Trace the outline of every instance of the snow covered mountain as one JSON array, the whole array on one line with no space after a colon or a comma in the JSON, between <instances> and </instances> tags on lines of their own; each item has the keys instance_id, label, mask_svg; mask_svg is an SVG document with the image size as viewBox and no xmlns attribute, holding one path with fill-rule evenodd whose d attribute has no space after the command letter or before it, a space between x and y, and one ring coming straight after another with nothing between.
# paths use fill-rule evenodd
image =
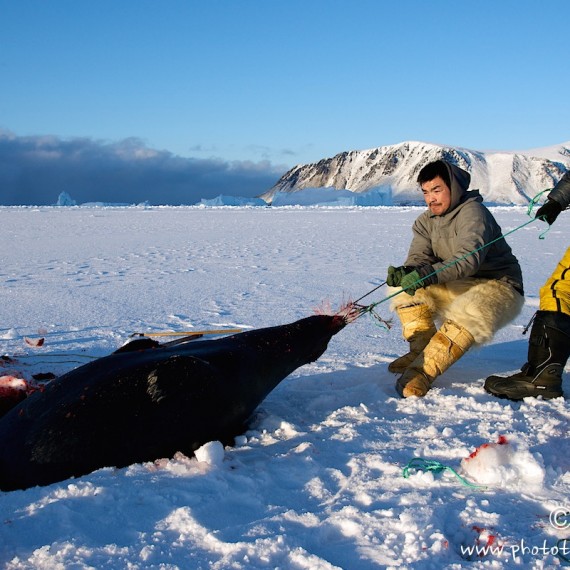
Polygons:
<instances>
[{"instance_id":1,"label":"snow covered mountain","mask_svg":"<svg viewBox=\"0 0 570 570\"><path fill-rule=\"evenodd\" d=\"M345 152L316 163L296 166L282 176L275 185L259 197L269 203L278 204L286 197L291 204L291 195L302 190L322 188L347 191L360 194L370 193L383 198L379 201L385 205L424 204L416 182L417 174L426 163L442 158L451 162L472 173L471 188L480 190L487 204L526 205L531 198L544 189L551 188L570 167L570 142L547 148L516 152L486 152L413 141L366 150Z\"/></svg>"}]
</instances>

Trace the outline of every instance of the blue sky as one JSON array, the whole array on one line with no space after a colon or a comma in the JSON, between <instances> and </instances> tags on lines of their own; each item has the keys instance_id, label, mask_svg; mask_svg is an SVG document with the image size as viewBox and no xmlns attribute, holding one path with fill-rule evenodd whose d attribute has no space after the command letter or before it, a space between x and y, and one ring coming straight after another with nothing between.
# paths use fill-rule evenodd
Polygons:
<instances>
[{"instance_id":1,"label":"blue sky","mask_svg":"<svg viewBox=\"0 0 570 570\"><path fill-rule=\"evenodd\" d=\"M134 136L148 147L188 158L222 161L268 161L276 171L334 155L342 151L371 148L413 139L481 150L519 150L552 145L570 140L570 75L568 71L568 28L570 4L567 0L482 0L478 1L424 0L161 0L0 0L0 128L18 137L50 135L64 139L80 137L111 144Z\"/></svg>"}]
</instances>

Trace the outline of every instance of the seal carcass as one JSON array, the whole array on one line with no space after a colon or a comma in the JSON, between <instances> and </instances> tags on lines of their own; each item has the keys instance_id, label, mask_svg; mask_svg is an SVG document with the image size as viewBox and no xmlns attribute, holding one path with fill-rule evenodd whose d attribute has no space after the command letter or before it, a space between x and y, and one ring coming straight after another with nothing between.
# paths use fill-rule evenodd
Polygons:
<instances>
[{"instance_id":1,"label":"seal carcass","mask_svg":"<svg viewBox=\"0 0 570 570\"><path fill-rule=\"evenodd\" d=\"M154 346L134 341L133 350L124 349L75 369L52 381L41 391L34 392L0 419L0 490L11 490L49 484L109 466L123 467L131 464L173 456L178 450L188 455L208 441L218 440L228 444L247 428L247 422L254 410L282 380L297 368L320 357L326 349L330 338L345 326L346 320L340 316L315 315L286 325L254 330L223 338Z\"/></svg>"}]
</instances>

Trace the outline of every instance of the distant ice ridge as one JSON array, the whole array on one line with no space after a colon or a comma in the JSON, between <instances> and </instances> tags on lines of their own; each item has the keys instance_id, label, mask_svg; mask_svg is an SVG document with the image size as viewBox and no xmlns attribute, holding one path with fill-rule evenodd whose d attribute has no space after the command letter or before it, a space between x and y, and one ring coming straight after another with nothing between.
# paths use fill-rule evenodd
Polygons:
<instances>
[{"instance_id":1,"label":"distant ice ridge","mask_svg":"<svg viewBox=\"0 0 570 570\"><path fill-rule=\"evenodd\" d=\"M429 162L443 158L470 172L472 177L471 188L480 190L486 203L500 205L525 205L538 193L553 186L570 167L570 143L535 150L515 152L484 152L420 142L411 141L367 150L344 152L316 163L296 166L283 175L275 185L259 197L274 205L306 204L310 196L316 196L320 203L322 195L317 194L315 189L327 189L337 194L337 200L328 197L327 203L338 201L343 202L352 195L368 194L362 205L391 205L424 204L416 182L419 171ZM304 195L295 197L302 190ZM359 204L357 199L350 204Z\"/></svg>"},{"instance_id":2,"label":"distant ice ridge","mask_svg":"<svg viewBox=\"0 0 570 570\"><path fill-rule=\"evenodd\" d=\"M296 192L277 192L273 197L271 205L275 207L284 206L378 206L391 205L391 188L375 188L363 193L356 193L346 190L337 190L330 188L306 188ZM250 198L235 196L220 195L212 199L202 199L198 205L207 207L230 206L260 206L267 207L268 203L260 198Z\"/></svg>"},{"instance_id":3,"label":"distant ice ridge","mask_svg":"<svg viewBox=\"0 0 570 570\"><path fill-rule=\"evenodd\" d=\"M59 194L58 199L55 206L62 207L78 206L77 202L71 197L69 193L64 191ZM87 202L79 204L80 207L120 207L135 206L135 204L123 203L92 202ZM151 204L147 201L136 205L138 207L147 207Z\"/></svg>"},{"instance_id":4,"label":"distant ice ridge","mask_svg":"<svg viewBox=\"0 0 570 570\"><path fill-rule=\"evenodd\" d=\"M346 190L336 190L333 188L306 188L296 192L291 192L281 191L274 194L271 203L272 206L290 206L294 205L307 206L383 206L392 204L391 192L390 188L374 188L362 193L357 193Z\"/></svg>"},{"instance_id":5,"label":"distant ice ridge","mask_svg":"<svg viewBox=\"0 0 570 570\"><path fill-rule=\"evenodd\" d=\"M210 199L203 199L197 204L205 206L267 206L267 202L266 202L260 198L253 198L225 195L218 195L217 197Z\"/></svg>"}]
</instances>

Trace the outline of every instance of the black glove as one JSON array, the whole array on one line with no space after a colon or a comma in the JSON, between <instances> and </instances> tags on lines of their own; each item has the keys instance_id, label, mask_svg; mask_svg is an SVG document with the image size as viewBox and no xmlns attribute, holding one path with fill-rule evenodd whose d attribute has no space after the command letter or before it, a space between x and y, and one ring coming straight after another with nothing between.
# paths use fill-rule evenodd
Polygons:
<instances>
[{"instance_id":1,"label":"black glove","mask_svg":"<svg viewBox=\"0 0 570 570\"><path fill-rule=\"evenodd\" d=\"M552 225L560 213L563 209L560 203L555 200L549 198L538 210L536 214L535 218L540 218L547 222L550 225Z\"/></svg>"},{"instance_id":2,"label":"black glove","mask_svg":"<svg viewBox=\"0 0 570 570\"><path fill-rule=\"evenodd\" d=\"M396 287L400 286L402 278L408 273L409 273L415 269L414 267L404 266L395 267L390 265L388 269L388 274L386 280L387 285L392 287Z\"/></svg>"}]
</instances>

